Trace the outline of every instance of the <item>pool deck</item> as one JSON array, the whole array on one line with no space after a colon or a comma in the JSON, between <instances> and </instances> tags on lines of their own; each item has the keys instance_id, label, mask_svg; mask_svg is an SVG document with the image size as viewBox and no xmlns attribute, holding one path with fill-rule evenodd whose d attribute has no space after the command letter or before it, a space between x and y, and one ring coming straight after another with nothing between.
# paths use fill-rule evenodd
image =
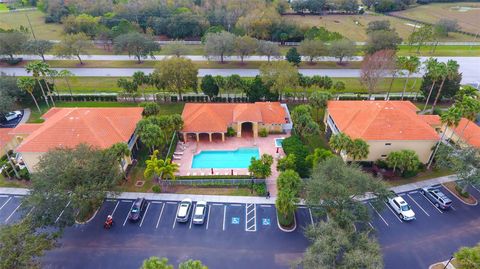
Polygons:
<instances>
[{"instance_id":1,"label":"pool deck","mask_svg":"<svg viewBox=\"0 0 480 269\"><path fill-rule=\"evenodd\" d=\"M180 165L178 175L183 176L193 175L200 176L204 175L206 176L211 175L212 169L210 168L205 169L195 168L191 168L194 155L199 153L204 150L235 150L242 147L258 147L259 149L260 156L265 153L274 156L274 162L272 166L272 175L267 180L267 186L271 196L276 196L276 179L279 174L276 169L277 159L286 156L281 147L276 154L277 150L274 139L279 138L288 137L290 134L272 134L267 137L259 137L254 139L253 137L227 137L224 143L219 139L210 142L207 140L202 140L199 142L188 142L184 144L180 141L175 151L175 152L183 154L176 154L173 162L174 162ZM231 169L225 168L213 168L214 175L243 175L249 175L248 168L235 168Z\"/></svg>"}]
</instances>

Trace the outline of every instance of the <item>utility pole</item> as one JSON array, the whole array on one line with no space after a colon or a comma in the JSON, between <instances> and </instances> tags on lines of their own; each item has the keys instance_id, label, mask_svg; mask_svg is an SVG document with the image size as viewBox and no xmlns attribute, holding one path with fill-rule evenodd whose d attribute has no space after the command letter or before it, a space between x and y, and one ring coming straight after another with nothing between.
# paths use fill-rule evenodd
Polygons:
<instances>
[{"instance_id":1,"label":"utility pole","mask_svg":"<svg viewBox=\"0 0 480 269\"><path fill-rule=\"evenodd\" d=\"M30 20L28 16L28 14L29 13L25 12L26 17L30 27L34 40L36 40L36 37L32 26Z\"/></svg>"}]
</instances>

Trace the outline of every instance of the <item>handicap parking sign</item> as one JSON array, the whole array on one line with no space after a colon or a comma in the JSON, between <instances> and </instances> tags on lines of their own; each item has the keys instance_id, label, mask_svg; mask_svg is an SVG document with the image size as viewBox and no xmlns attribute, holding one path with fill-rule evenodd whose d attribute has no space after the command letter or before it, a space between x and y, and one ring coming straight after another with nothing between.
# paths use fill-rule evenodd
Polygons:
<instances>
[{"instance_id":1,"label":"handicap parking sign","mask_svg":"<svg viewBox=\"0 0 480 269\"><path fill-rule=\"evenodd\" d=\"M271 223L270 218L262 218L262 225L267 226L269 226Z\"/></svg>"},{"instance_id":2,"label":"handicap parking sign","mask_svg":"<svg viewBox=\"0 0 480 269\"><path fill-rule=\"evenodd\" d=\"M238 217L232 217L231 223L234 224L240 224L240 218Z\"/></svg>"}]
</instances>

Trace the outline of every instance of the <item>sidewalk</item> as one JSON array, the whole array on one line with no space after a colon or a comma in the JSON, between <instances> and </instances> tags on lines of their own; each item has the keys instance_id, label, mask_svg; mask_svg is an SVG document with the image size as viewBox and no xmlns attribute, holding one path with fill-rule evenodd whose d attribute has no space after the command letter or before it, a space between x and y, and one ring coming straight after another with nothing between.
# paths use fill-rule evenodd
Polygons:
<instances>
[{"instance_id":1,"label":"sidewalk","mask_svg":"<svg viewBox=\"0 0 480 269\"><path fill-rule=\"evenodd\" d=\"M244 203L267 204L274 204L276 197L272 196L269 200L264 197L250 196L231 196L209 195L172 194L164 193L158 193L160 194L152 193L129 192L125 192L114 198L121 199L134 199L141 197L151 200L179 201L186 198L189 198L195 201L201 200L209 202L228 203ZM445 176L419 182L407 184L390 188L393 192L400 193L419 189L420 188L432 185L443 184L441 183L457 180L455 174L450 176ZM21 195L28 195L28 189L22 188L0 188L0 194ZM363 198L364 199L372 198L368 196Z\"/></svg>"}]
</instances>

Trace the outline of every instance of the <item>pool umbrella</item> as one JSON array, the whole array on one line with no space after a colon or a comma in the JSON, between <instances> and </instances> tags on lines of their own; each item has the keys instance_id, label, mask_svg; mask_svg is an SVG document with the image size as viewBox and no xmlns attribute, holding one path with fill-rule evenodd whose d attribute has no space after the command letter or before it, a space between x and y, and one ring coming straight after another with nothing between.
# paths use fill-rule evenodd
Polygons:
<instances>
[{"instance_id":1,"label":"pool umbrella","mask_svg":"<svg viewBox=\"0 0 480 269\"><path fill-rule=\"evenodd\" d=\"M279 148L277 147L276 149L276 153L279 153Z\"/></svg>"},{"instance_id":2,"label":"pool umbrella","mask_svg":"<svg viewBox=\"0 0 480 269\"><path fill-rule=\"evenodd\" d=\"M233 177L233 169L231 169L231 174Z\"/></svg>"},{"instance_id":3,"label":"pool umbrella","mask_svg":"<svg viewBox=\"0 0 480 269\"><path fill-rule=\"evenodd\" d=\"M211 169L211 173L213 176L214 172L213 168L211 168Z\"/></svg>"}]
</instances>

